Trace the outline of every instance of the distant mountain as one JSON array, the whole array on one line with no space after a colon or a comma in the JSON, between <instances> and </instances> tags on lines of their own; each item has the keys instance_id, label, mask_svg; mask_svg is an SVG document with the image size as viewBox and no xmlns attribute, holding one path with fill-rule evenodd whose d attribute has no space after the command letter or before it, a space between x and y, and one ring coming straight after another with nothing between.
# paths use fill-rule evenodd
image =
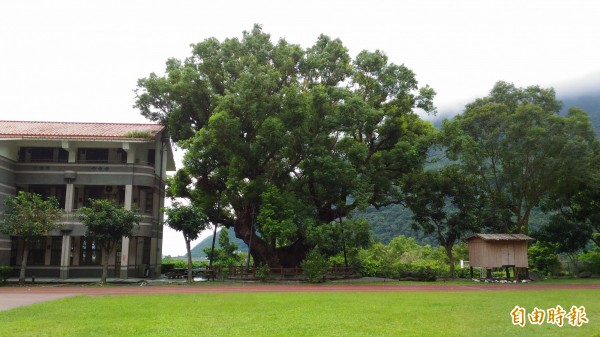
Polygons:
<instances>
[{"instance_id":1,"label":"distant mountain","mask_svg":"<svg viewBox=\"0 0 600 337\"><path fill-rule=\"evenodd\" d=\"M563 103L563 108L561 112L563 114L567 112L568 108L573 107L579 108L585 111L589 116L593 127L597 135L600 135L600 87L596 91L590 92L584 92L559 98Z\"/></svg>"},{"instance_id":2,"label":"distant mountain","mask_svg":"<svg viewBox=\"0 0 600 337\"><path fill-rule=\"evenodd\" d=\"M202 259L207 257L204 251L205 248L211 248L212 244L213 235L211 235L204 239L194 246L191 250L191 254L193 259ZM236 238L233 228L229 228L229 240L234 243L238 246L238 250L247 253L248 249L247 245L240 239ZM220 231L217 233L217 237L215 241L215 247L220 247L218 240L219 235Z\"/></svg>"},{"instance_id":3,"label":"distant mountain","mask_svg":"<svg viewBox=\"0 0 600 337\"><path fill-rule=\"evenodd\" d=\"M565 115L569 108L576 107L585 111L589 116L596 133L600 135L600 85L598 88L590 89L584 89L566 94L561 94L560 90L557 93L557 99L563 102L563 107L560 113ZM450 110L440 111L438 115L426 118L437 128L440 128L444 119L451 119L456 115L463 112L465 106L458 108L454 108L454 110Z\"/></svg>"},{"instance_id":4,"label":"distant mountain","mask_svg":"<svg viewBox=\"0 0 600 337\"><path fill-rule=\"evenodd\" d=\"M384 243L388 243L391 239L399 235L402 235L414 237L419 243L437 245L431 237L425 236L421 233L412 229L411 224L411 211L400 205L391 205L380 209L370 208L365 212L356 215L357 218L365 218L371 225L373 236L377 239ZM567 110L572 107L576 107L585 111L589 117L596 134L600 136L600 86L599 88L590 90L590 89L566 95L557 95L558 99L563 102L563 108L560 114L566 114ZM531 215L530 222L530 228L533 233L536 229L544 225L548 220L548 216L537 210ZM437 128L441 127L442 121L446 118L450 119L456 114L463 111L461 110L453 114L448 112L443 113L438 117L429 119ZM447 162L442 160L440 161L431 163L427 167L436 168L443 165ZM442 157L439 152L430 151L429 158Z\"/></svg>"}]
</instances>

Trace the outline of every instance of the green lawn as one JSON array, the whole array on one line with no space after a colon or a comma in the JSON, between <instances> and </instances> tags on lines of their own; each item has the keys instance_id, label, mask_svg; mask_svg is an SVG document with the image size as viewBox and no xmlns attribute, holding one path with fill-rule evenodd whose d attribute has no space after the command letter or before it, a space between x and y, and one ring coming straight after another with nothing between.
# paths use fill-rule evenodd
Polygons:
<instances>
[{"instance_id":1,"label":"green lawn","mask_svg":"<svg viewBox=\"0 0 600 337\"><path fill-rule=\"evenodd\" d=\"M458 292L371 293L258 293L102 296L96 297L80 296L18 308L0 313L0 336L386 336L600 336L600 290L554 290L550 291L492 291ZM562 327L545 323L539 327L529 324L521 328L512 324L510 312L517 305L531 312L534 308L547 309L561 305L567 312L572 305L585 306L589 322L581 327L572 327L567 323Z\"/></svg>"}]
</instances>

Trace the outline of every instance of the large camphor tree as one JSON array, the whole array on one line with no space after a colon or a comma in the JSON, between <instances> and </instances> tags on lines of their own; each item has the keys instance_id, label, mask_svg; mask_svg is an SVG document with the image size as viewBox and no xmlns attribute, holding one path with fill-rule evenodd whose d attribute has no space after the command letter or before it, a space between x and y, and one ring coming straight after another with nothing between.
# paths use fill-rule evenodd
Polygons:
<instances>
[{"instance_id":1,"label":"large camphor tree","mask_svg":"<svg viewBox=\"0 0 600 337\"><path fill-rule=\"evenodd\" d=\"M428 87L419 87L412 71L404 66L391 63L381 51L362 51L353 60L341 41L321 35L313 46L305 49L282 39L275 43L256 24L251 31L243 33L243 38L229 38L221 42L211 38L192 46L192 55L184 60L168 59L164 76L153 74L138 81L136 106L144 116L167 126L175 142L186 150L184 166L172 180L169 189L173 195L187 197L200 206L211 222L234 228L236 236L248 244L255 263L266 263L271 266L298 266L308 251L318 245L316 232L324 225L344 217L357 207L385 205L397 201L399 179L406 173L421 169L427 153L427 137L433 126L417 117L416 108L432 113L434 91Z\"/></svg>"}]
</instances>

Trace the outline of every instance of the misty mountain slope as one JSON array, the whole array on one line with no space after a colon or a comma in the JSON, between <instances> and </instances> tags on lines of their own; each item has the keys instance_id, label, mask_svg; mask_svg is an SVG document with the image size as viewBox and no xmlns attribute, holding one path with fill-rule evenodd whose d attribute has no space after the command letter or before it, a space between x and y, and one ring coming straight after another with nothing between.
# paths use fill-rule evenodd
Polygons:
<instances>
[{"instance_id":1,"label":"misty mountain slope","mask_svg":"<svg viewBox=\"0 0 600 337\"><path fill-rule=\"evenodd\" d=\"M579 108L585 111L589 116L593 127L597 135L600 135L600 89L596 92L585 93L578 95L558 98L563 102L563 108L561 113L566 113L569 108L574 107Z\"/></svg>"}]
</instances>

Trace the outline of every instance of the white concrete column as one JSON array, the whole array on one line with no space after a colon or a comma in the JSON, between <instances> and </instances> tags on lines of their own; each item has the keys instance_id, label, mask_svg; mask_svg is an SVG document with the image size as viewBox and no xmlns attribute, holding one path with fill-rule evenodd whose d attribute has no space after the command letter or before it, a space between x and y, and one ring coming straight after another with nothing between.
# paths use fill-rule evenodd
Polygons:
<instances>
[{"instance_id":1,"label":"white concrete column","mask_svg":"<svg viewBox=\"0 0 600 337\"><path fill-rule=\"evenodd\" d=\"M125 193L124 208L128 210L132 210L131 209L133 198L133 185L126 185L125 188Z\"/></svg>"},{"instance_id":2,"label":"white concrete column","mask_svg":"<svg viewBox=\"0 0 600 337\"><path fill-rule=\"evenodd\" d=\"M124 143L122 144L122 148L126 153L127 151L127 163L130 164L134 164L135 162L135 160L136 148L129 143Z\"/></svg>"},{"instance_id":3,"label":"white concrete column","mask_svg":"<svg viewBox=\"0 0 600 337\"><path fill-rule=\"evenodd\" d=\"M120 278L128 278L129 254L130 240L126 237L122 237L121 256L121 263ZM124 209L131 210L133 194L133 185L125 185L125 192Z\"/></svg>"},{"instance_id":4,"label":"white concrete column","mask_svg":"<svg viewBox=\"0 0 600 337\"><path fill-rule=\"evenodd\" d=\"M71 236L65 233L62 237L61 263L60 270L60 279L64 279L68 278L69 265L71 254Z\"/></svg>"},{"instance_id":5,"label":"white concrete column","mask_svg":"<svg viewBox=\"0 0 600 337\"><path fill-rule=\"evenodd\" d=\"M69 155L68 158L68 162L71 163L75 163L77 158L77 150L71 142L67 141L62 141L62 148L68 151Z\"/></svg>"},{"instance_id":6,"label":"white concrete column","mask_svg":"<svg viewBox=\"0 0 600 337\"><path fill-rule=\"evenodd\" d=\"M128 238L124 237L122 238L121 255L120 278L128 278L129 255L130 239Z\"/></svg>"},{"instance_id":7,"label":"white concrete column","mask_svg":"<svg viewBox=\"0 0 600 337\"><path fill-rule=\"evenodd\" d=\"M72 212L73 211L74 199L74 184L70 183L66 183L65 207L65 212L68 214Z\"/></svg>"}]
</instances>

